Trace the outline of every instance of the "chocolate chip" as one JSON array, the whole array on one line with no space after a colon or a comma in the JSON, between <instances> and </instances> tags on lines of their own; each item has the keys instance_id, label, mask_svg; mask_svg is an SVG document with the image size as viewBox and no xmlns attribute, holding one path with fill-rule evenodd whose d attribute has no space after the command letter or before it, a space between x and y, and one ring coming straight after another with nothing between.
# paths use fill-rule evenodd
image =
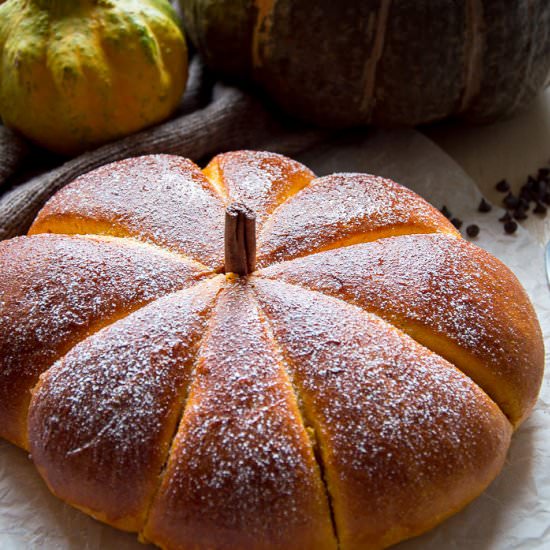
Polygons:
<instances>
[{"instance_id":1,"label":"chocolate chip","mask_svg":"<svg viewBox=\"0 0 550 550\"><path fill-rule=\"evenodd\" d=\"M514 209L518 207L519 203L519 199L511 193L508 193L504 199L503 198L503 203L507 209Z\"/></svg>"},{"instance_id":2,"label":"chocolate chip","mask_svg":"<svg viewBox=\"0 0 550 550\"><path fill-rule=\"evenodd\" d=\"M452 215L448 208L444 205L441 209L440 212L448 219L450 219Z\"/></svg>"},{"instance_id":3,"label":"chocolate chip","mask_svg":"<svg viewBox=\"0 0 550 550\"><path fill-rule=\"evenodd\" d=\"M520 190L519 197L524 200L528 202L534 200L536 196L536 191L534 190L529 189L525 186L523 186Z\"/></svg>"},{"instance_id":4,"label":"chocolate chip","mask_svg":"<svg viewBox=\"0 0 550 550\"><path fill-rule=\"evenodd\" d=\"M546 181L538 181L534 189L534 195L533 200L536 200L536 198L542 198L544 195L548 190L548 185Z\"/></svg>"},{"instance_id":5,"label":"chocolate chip","mask_svg":"<svg viewBox=\"0 0 550 550\"><path fill-rule=\"evenodd\" d=\"M460 229L462 227L463 223L463 221L457 218L451 218L450 222L454 225L456 229Z\"/></svg>"},{"instance_id":6,"label":"chocolate chip","mask_svg":"<svg viewBox=\"0 0 550 550\"><path fill-rule=\"evenodd\" d=\"M520 198L519 200L518 209L527 210L529 209L531 200L529 201L523 198Z\"/></svg>"},{"instance_id":7,"label":"chocolate chip","mask_svg":"<svg viewBox=\"0 0 550 550\"><path fill-rule=\"evenodd\" d=\"M504 225L504 229L507 234L511 234L515 233L518 227L518 225L515 221L511 220L512 221L507 221Z\"/></svg>"},{"instance_id":8,"label":"chocolate chip","mask_svg":"<svg viewBox=\"0 0 550 550\"><path fill-rule=\"evenodd\" d=\"M475 224L472 224L467 226L466 231L467 235L472 238L473 238L477 237L480 231L480 227Z\"/></svg>"},{"instance_id":9,"label":"chocolate chip","mask_svg":"<svg viewBox=\"0 0 550 550\"><path fill-rule=\"evenodd\" d=\"M548 180L550 177L550 169L548 168L542 168L538 170L537 180L538 178L539 182L541 180Z\"/></svg>"},{"instance_id":10,"label":"chocolate chip","mask_svg":"<svg viewBox=\"0 0 550 550\"><path fill-rule=\"evenodd\" d=\"M484 213L490 212L492 209L491 203L487 202L483 197L478 207L478 211Z\"/></svg>"},{"instance_id":11,"label":"chocolate chip","mask_svg":"<svg viewBox=\"0 0 550 550\"><path fill-rule=\"evenodd\" d=\"M547 213L547 207L542 204L541 202L538 202L533 210L533 212L536 214L546 215Z\"/></svg>"},{"instance_id":12,"label":"chocolate chip","mask_svg":"<svg viewBox=\"0 0 550 550\"><path fill-rule=\"evenodd\" d=\"M499 217L499 221L504 223L512 220L512 217L508 211L506 211L504 215L500 218Z\"/></svg>"},{"instance_id":13,"label":"chocolate chip","mask_svg":"<svg viewBox=\"0 0 550 550\"><path fill-rule=\"evenodd\" d=\"M521 187L519 195L519 205L526 210L528 210L532 202L538 202L543 201L546 194L550 192L549 183L544 180L538 180L538 181L531 177L529 177L528 181Z\"/></svg>"},{"instance_id":14,"label":"chocolate chip","mask_svg":"<svg viewBox=\"0 0 550 550\"><path fill-rule=\"evenodd\" d=\"M543 202L548 205L550 205L550 192L546 192L542 198L542 202Z\"/></svg>"},{"instance_id":15,"label":"chocolate chip","mask_svg":"<svg viewBox=\"0 0 550 550\"><path fill-rule=\"evenodd\" d=\"M527 219L527 215L526 210L521 207L519 207L514 211L513 216L516 220L521 221Z\"/></svg>"},{"instance_id":16,"label":"chocolate chip","mask_svg":"<svg viewBox=\"0 0 550 550\"><path fill-rule=\"evenodd\" d=\"M507 180L503 179L497 183L495 187L497 191L502 192L508 192L510 189L510 185Z\"/></svg>"}]
</instances>

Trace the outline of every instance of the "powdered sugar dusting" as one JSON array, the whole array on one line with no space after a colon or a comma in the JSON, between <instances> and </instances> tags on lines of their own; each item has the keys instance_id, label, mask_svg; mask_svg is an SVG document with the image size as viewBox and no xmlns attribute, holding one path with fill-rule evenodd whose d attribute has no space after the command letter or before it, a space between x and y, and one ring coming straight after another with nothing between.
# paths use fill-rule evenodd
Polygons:
<instances>
[{"instance_id":1,"label":"powdered sugar dusting","mask_svg":"<svg viewBox=\"0 0 550 550\"><path fill-rule=\"evenodd\" d=\"M153 155L129 159L104 166L80 177L57 193L41 211L31 231L36 232L91 233L95 232L134 237L184 254L208 266L219 268L223 262L223 201L197 166L189 160L172 155Z\"/></svg>"},{"instance_id":2,"label":"powdered sugar dusting","mask_svg":"<svg viewBox=\"0 0 550 550\"><path fill-rule=\"evenodd\" d=\"M217 162L224 185L228 192L230 202L240 202L245 204L256 213L258 226L261 227L265 220L276 207L308 184L315 176L310 170L303 165L284 156L269 152L251 151L237 151L219 155L213 159L212 164Z\"/></svg>"},{"instance_id":3,"label":"powdered sugar dusting","mask_svg":"<svg viewBox=\"0 0 550 550\"><path fill-rule=\"evenodd\" d=\"M339 174L311 181L312 174L302 165L270 153L236 152L215 158L228 196L224 196L190 160L164 155L131 159L88 173L56 195L39 215L33 232L90 233L97 236L39 235L0 243L0 407L3 435L19 443L30 390L40 373L66 352L42 377L34 396L29 423L32 457L58 495L114 521L130 518L130 528L141 530L150 511L145 536L162 546L267 547L333 549L335 545L325 490L296 400L314 429L343 547L360 544L386 546L426 528L477 495L498 472L508 446L511 427L499 409L470 378L367 309L406 329L403 320L449 339L486 363L527 396L535 390L517 364L531 361L525 335L537 333L536 321L516 279L495 260L460 239L448 221L417 195L389 180L361 174ZM260 266L284 260L252 277L226 281L211 272L223 268L223 203L235 199L255 208L263 225L259 246ZM356 244L397 234L434 233L382 239L368 244ZM159 471L171 453L159 492Z\"/></svg>"},{"instance_id":4,"label":"powdered sugar dusting","mask_svg":"<svg viewBox=\"0 0 550 550\"><path fill-rule=\"evenodd\" d=\"M59 496L116 518L144 512L157 484L157 477L166 457L186 391L188 380L213 303L223 281L221 276L195 287L160 299L99 332L75 347L42 377L31 404L29 419L30 451L49 483Z\"/></svg>"},{"instance_id":5,"label":"powdered sugar dusting","mask_svg":"<svg viewBox=\"0 0 550 550\"><path fill-rule=\"evenodd\" d=\"M387 179L363 174L344 174L323 177L316 180L277 209L267 222L260 236L258 249L259 265L263 267L272 263L310 254L322 249L339 247L350 239L371 240L392 234L444 232L456 234L455 229L438 211L413 192Z\"/></svg>"},{"instance_id":6,"label":"powdered sugar dusting","mask_svg":"<svg viewBox=\"0 0 550 550\"><path fill-rule=\"evenodd\" d=\"M104 240L73 236L51 235L38 235L30 237L23 237L0 243L0 411L2 415L2 433L13 439L19 427L14 425L25 416L29 393L39 374L76 343L101 326L160 296L195 284L200 277L208 276L197 265L140 244L121 239Z\"/></svg>"},{"instance_id":7,"label":"powdered sugar dusting","mask_svg":"<svg viewBox=\"0 0 550 550\"><path fill-rule=\"evenodd\" d=\"M153 509L148 529L160 542L176 540L182 545L213 548L226 547L221 541L231 541L231 547L333 548L328 508L308 438L301 424L291 388L276 352L268 341L246 283L233 282L221 296L212 319L210 332L204 343L187 405L159 495Z\"/></svg>"},{"instance_id":8,"label":"powdered sugar dusting","mask_svg":"<svg viewBox=\"0 0 550 550\"><path fill-rule=\"evenodd\" d=\"M325 252L267 268L262 274L329 294L376 313L455 362L483 386L515 421L525 412L536 397L540 380L536 355L540 351L524 335L537 333L536 319L529 301L512 273L502 264L487 253L464 240L441 234L402 236ZM480 362L481 374L472 367L473 358ZM460 348L461 353L454 352L447 341ZM510 404L510 391L515 394L517 402Z\"/></svg>"},{"instance_id":9,"label":"powdered sugar dusting","mask_svg":"<svg viewBox=\"0 0 550 550\"><path fill-rule=\"evenodd\" d=\"M420 525L435 515L445 513L463 499L473 497L491 478L503 459L509 440L510 426L498 409L473 382L436 355L431 353L381 320L359 309L316 293L272 281L255 279L254 284L261 305L270 320L275 335L285 351L306 406L310 411L321 443L327 478L333 499L339 533L352 533L371 541L391 530L397 532L406 525ZM341 538L344 547L347 541Z\"/></svg>"}]
</instances>

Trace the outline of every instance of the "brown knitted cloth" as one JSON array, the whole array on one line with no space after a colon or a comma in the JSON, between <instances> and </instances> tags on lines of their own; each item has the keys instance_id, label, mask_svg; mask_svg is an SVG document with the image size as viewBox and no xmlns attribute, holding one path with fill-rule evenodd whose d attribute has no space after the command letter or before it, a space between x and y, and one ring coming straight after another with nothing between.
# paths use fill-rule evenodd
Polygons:
<instances>
[{"instance_id":1,"label":"brown knitted cloth","mask_svg":"<svg viewBox=\"0 0 550 550\"><path fill-rule=\"evenodd\" d=\"M205 160L219 152L246 148L268 150L288 154L296 153L323 139L324 134L319 131L297 126L290 123L255 97L245 92L220 83L215 83L196 57L191 64L187 89L178 111L171 120L64 162L30 146L22 139L6 128L0 126L0 194L0 240L25 233L39 210L54 193L80 175L107 163L133 156L148 154L167 153L181 155L197 161ZM55 164L53 168L38 175L28 175L37 172L37 158L47 165Z\"/></svg>"}]
</instances>

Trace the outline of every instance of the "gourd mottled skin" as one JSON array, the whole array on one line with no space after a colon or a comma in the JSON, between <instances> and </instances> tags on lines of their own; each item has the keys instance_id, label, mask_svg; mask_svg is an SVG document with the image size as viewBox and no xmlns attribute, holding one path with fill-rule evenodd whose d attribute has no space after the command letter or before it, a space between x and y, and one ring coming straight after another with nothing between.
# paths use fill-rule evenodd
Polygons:
<instances>
[{"instance_id":1,"label":"gourd mottled skin","mask_svg":"<svg viewBox=\"0 0 550 550\"><path fill-rule=\"evenodd\" d=\"M180 0L186 30L211 68L226 76L255 82L277 103L289 113L323 126L344 127L373 123L383 125L415 125L452 117L460 117L476 123L487 122L511 115L526 106L550 81L550 1L543 0L319 0Z\"/></svg>"},{"instance_id":2,"label":"gourd mottled skin","mask_svg":"<svg viewBox=\"0 0 550 550\"><path fill-rule=\"evenodd\" d=\"M0 5L0 110L4 123L40 145L61 154L76 154L136 131L167 118L177 106L185 86L187 75L187 51L184 36L175 13L167 0L8 0Z\"/></svg>"}]
</instances>

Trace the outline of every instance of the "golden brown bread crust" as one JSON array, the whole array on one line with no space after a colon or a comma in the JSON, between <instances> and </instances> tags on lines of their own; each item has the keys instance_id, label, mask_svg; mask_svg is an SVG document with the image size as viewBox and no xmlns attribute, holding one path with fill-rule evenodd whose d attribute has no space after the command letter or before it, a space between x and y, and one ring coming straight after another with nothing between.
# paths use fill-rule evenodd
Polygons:
<instances>
[{"instance_id":1,"label":"golden brown bread crust","mask_svg":"<svg viewBox=\"0 0 550 550\"><path fill-rule=\"evenodd\" d=\"M4 435L25 446L28 392L44 370L33 396L28 426L31 454L48 484L59 497L110 524L135 532L166 549L335 548L335 536L341 549L381 548L429 529L479 494L500 471L513 429L498 406L517 424L531 409L543 370L542 340L534 312L518 281L502 264L464 240L441 214L410 191L379 177L345 174L316 179L308 169L279 155L246 151L217 156L202 173L191 161L167 156L144 157L110 165L80 178L47 204L30 231L69 235L35 235L0 244L0 338L13 362L0 364L0 379L12 380L13 400L0 407L0 424L13 425ZM236 200L254 202L260 225L259 257L263 270L236 282L216 275L223 265L223 207ZM192 322L182 311L184 301L205 306ZM46 288L48 299L38 313L32 309L37 289ZM60 336L41 338L50 324ZM487 390L496 404L476 384Z\"/></svg>"},{"instance_id":2,"label":"golden brown bread crust","mask_svg":"<svg viewBox=\"0 0 550 550\"><path fill-rule=\"evenodd\" d=\"M310 183L315 178L315 174L298 162L270 152L244 151L235 151L218 155L213 159L204 170L205 175L214 183L221 194L226 197L228 203L237 202L244 203L256 213L258 231L273 210Z\"/></svg>"},{"instance_id":3,"label":"golden brown bread crust","mask_svg":"<svg viewBox=\"0 0 550 550\"><path fill-rule=\"evenodd\" d=\"M459 236L453 225L437 210L410 190L387 179L366 174L344 174L336 174L313 180L309 186L281 205L268 220L259 236L259 254L258 263L260 267L325 250L402 234L443 232Z\"/></svg>"},{"instance_id":4,"label":"golden brown bread crust","mask_svg":"<svg viewBox=\"0 0 550 550\"><path fill-rule=\"evenodd\" d=\"M0 243L0 419L0 435L21 447L27 448L26 420L31 388L35 385L41 372L88 335L158 297L194 284L208 274L203 267L149 246L128 240L63 236L59 235L39 235L31 237L22 237Z\"/></svg>"},{"instance_id":5,"label":"golden brown bread crust","mask_svg":"<svg viewBox=\"0 0 550 550\"><path fill-rule=\"evenodd\" d=\"M299 550L310 548L321 550L335 550L336 546L324 487L307 432L301 420L295 396L280 357L261 322L248 283L229 282L220 296L205 339L185 410L160 489L152 508L145 536L166 548L183 549L202 548L264 550L278 549Z\"/></svg>"},{"instance_id":6,"label":"golden brown bread crust","mask_svg":"<svg viewBox=\"0 0 550 550\"><path fill-rule=\"evenodd\" d=\"M221 287L222 276L193 288L162 298L99 332L74 347L66 356L43 375L33 393L29 414L29 432L30 452L37 467L54 493L65 501L85 509L100 519L123 529L137 532L143 527L150 502L157 487L159 474L166 459L184 401L191 373L214 300Z\"/></svg>"},{"instance_id":7,"label":"golden brown bread crust","mask_svg":"<svg viewBox=\"0 0 550 550\"><path fill-rule=\"evenodd\" d=\"M542 337L535 313L525 292L512 272L492 255L468 242L445 234L402 236L325 252L268 267L260 275L289 282L345 300L382 317L457 366L483 388L499 405L514 425L518 425L530 412L536 400L541 382L544 351Z\"/></svg>"},{"instance_id":8,"label":"golden brown bread crust","mask_svg":"<svg viewBox=\"0 0 550 550\"><path fill-rule=\"evenodd\" d=\"M212 268L220 268L223 264L223 200L197 166L189 160L169 155L156 155L129 159L106 165L80 177L53 196L41 211L28 233L102 234L139 239L185 255Z\"/></svg>"},{"instance_id":9,"label":"golden brown bread crust","mask_svg":"<svg viewBox=\"0 0 550 550\"><path fill-rule=\"evenodd\" d=\"M498 407L469 379L447 362L375 316L335 299L279 282L256 279L252 284L287 361L301 395L305 412L316 432L341 547L351 550L381 548L425 531L481 493L501 469L509 444L512 427Z\"/></svg>"}]
</instances>

